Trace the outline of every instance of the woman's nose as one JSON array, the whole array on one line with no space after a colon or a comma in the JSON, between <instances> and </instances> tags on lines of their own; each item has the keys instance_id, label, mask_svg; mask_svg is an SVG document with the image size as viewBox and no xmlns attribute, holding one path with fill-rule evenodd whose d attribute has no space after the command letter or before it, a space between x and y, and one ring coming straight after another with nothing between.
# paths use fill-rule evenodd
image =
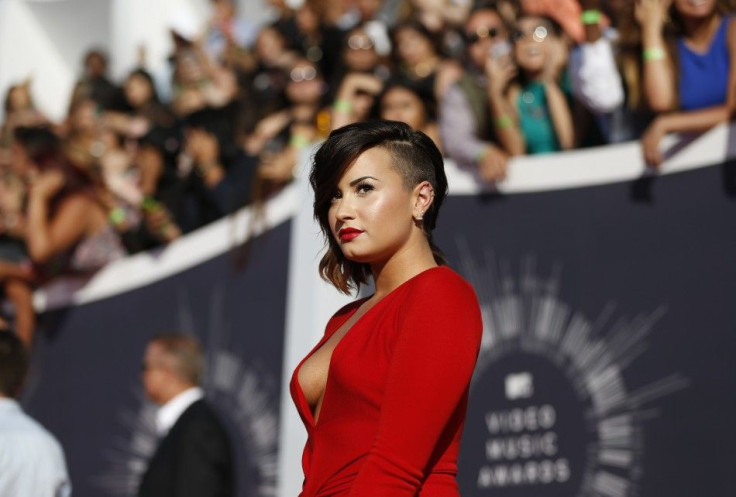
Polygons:
<instances>
[{"instance_id":1,"label":"woman's nose","mask_svg":"<svg viewBox=\"0 0 736 497\"><path fill-rule=\"evenodd\" d=\"M347 198L343 197L337 201L337 205L335 207L335 216L337 220L342 221L354 218L354 210L351 201Z\"/></svg>"}]
</instances>

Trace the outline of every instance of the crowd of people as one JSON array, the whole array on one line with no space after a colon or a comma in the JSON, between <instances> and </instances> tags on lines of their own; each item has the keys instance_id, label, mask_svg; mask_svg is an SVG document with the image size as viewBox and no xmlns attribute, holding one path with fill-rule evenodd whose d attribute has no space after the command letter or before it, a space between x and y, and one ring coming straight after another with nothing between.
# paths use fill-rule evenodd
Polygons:
<instances>
[{"instance_id":1,"label":"crowd of people","mask_svg":"<svg viewBox=\"0 0 736 497\"><path fill-rule=\"evenodd\" d=\"M0 141L0 291L12 312L0 315L0 328L12 326L28 346L32 343L35 324L31 290L61 273L91 273L114 259L166 244L245 205L258 206L292 180L301 151L343 125L374 118L398 120L426 133L446 156L490 184L504 180L509 158L640 139L646 163L656 168L663 160L659 145L663 136L672 132L701 131L731 119L736 97L736 25L730 22L734 0L504 0L472 2L468 0L410 0L392 3L379 0L306 0L296 9L279 0L270 0L277 19L258 27L238 13L232 0L211 0L212 14L203 33L171 25L170 81L163 87L146 68L144 46L139 64L121 81L110 81L105 53L93 49L84 58L84 70L72 93L65 121L52 123L34 104L32 81L19 82L6 91Z\"/></svg>"}]
</instances>

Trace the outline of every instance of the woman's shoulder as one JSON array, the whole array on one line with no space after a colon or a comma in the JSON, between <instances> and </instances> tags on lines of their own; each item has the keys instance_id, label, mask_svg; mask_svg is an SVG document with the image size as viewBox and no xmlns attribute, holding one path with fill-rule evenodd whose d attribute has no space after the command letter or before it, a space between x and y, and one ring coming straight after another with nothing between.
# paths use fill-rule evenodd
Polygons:
<instances>
[{"instance_id":1,"label":"woman's shoulder","mask_svg":"<svg viewBox=\"0 0 736 497\"><path fill-rule=\"evenodd\" d=\"M480 306L475 292L471 284L459 274L447 266L439 266L420 274L412 280L411 284L405 288L405 297L396 310L402 323L412 322L419 323L423 334L427 336L444 335L447 329L464 330L472 343L479 342L482 329L482 320Z\"/></svg>"},{"instance_id":2,"label":"woman's shoulder","mask_svg":"<svg viewBox=\"0 0 736 497\"><path fill-rule=\"evenodd\" d=\"M428 292L441 298L464 297L469 295L476 296L472 285L459 274L449 267L444 265L431 268L417 275L409 281L407 287L410 291L406 292L412 296L417 296Z\"/></svg>"},{"instance_id":3,"label":"woman's shoulder","mask_svg":"<svg viewBox=\"0 0 736 497\"><path fill-rule=\"evenodd\" d=\"M85 219L94 211L92 210L96 205L93 197L87 191L76 191L63 194L57 202L56 207L56 212L72 217Z\"/></svg>"}]
</instances>

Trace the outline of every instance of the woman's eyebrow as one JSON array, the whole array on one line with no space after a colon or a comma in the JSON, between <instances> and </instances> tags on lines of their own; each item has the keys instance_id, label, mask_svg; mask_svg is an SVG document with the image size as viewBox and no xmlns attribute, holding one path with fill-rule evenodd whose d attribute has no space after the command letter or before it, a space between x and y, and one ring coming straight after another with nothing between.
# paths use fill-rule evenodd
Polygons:
<instances>
[{"instance_id":1,"label":"woman's eyebrow","mask_svg":"<svg viewBox=\"0 0 736 497\"><path fill-rule=\"evenodd\" d=\"M381 181L376 178L371 176L364 176L354 180L349 183L349 186L354 186L360 182L366 179L372 179L377 181Z\"/></svg>"}]
</instances>

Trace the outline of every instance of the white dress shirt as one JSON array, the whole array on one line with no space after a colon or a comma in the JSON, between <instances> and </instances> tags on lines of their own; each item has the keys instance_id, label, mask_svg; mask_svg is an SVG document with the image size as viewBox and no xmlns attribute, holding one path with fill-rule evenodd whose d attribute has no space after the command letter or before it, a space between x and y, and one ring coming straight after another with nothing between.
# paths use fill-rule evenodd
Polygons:
<instances>
[{"instance_id":1,"label":"white dress shirt","mask_svg":"<svg viewBox=\"0 0 736 497\"><path fill-rule=\"evenodd\" d=\"M71 484L68 476L62 447L54 437L41 425L26 414L15 400L0 397L0 496L47 497L67 497L71 495Z\"/></svg>"},{"instance_id":2,"label":"white dress shirt","mask_svg":"<svg viewBox=\"0 0 736 497\"><path fill-rule=\"evenodd\" d=\"M161 436L166 435L183 413L195 402L203 398L204 394L203 390L199 387L192 387L182 392L170 400L159 408L156 415L156 425L157 433Z\"/></svg>"}]
</instances>

